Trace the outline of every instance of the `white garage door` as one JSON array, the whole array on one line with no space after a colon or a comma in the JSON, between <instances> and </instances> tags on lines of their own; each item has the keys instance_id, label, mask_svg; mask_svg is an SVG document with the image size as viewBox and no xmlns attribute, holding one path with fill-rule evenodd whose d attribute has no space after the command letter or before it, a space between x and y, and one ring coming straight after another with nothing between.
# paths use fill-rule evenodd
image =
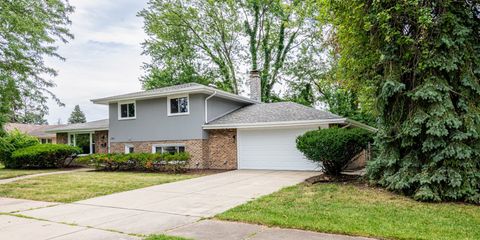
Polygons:
<instances>
[{"instance_id":1,"label":"white garage door","mask_svg":"<svg viewBox=\"0 0 480 240\"><path fill-rule=\"evenodd\" d=\"M317 129L319 128L285 128L281 129L238 129L237 134L238 166L239 169L261 169L284 170L317 170L319 169L318 165L306 159L301 152L297 150L295 141L298 136L309 130Z\"/></svg>"}]
</instances>

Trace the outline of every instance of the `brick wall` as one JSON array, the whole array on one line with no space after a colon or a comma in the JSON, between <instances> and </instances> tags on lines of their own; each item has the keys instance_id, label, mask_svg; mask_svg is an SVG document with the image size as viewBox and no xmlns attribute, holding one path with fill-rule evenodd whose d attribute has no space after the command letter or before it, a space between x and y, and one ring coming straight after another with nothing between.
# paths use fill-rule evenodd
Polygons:
<instances>
[{"instance_id":1,"label":"brick wall","mask_svg":"<svg viewBox=\"0 0 480 240\"><path fill-rule=\"evenodd\" d=\"M95 153L108 153L108 131L104 130L106 131L97 131L94 133L95 149Z\"/></svg>"},{"instance_id":2,"label":"brick wall","mask_svg":"<svg viewBox=\"0 0 480 240\"><path fill-rule=\"evenodd\" d=\"M208 148L208 167L211 169L237 169L237 136L236 129L221 129L217 130L209 130Z\"/></svg>"},{"instance_id":3,"label":"brick wall","mask_svg":"<svg viewBox=\"0 0 480 240\"><path fill-rule=\"evenodd\" d=\"M204 169L208 168L206 161L208 152L207 150L208 146L207 144L207 140L201 139L197 139L193 140L169 141L155 141L149 142L145 141L131 142L110 142L110 148L112 153L123 153L125 150L125 144L130 144L134 146L135 152L139 152L152 153L152 145L157 144L181 144L185 145L186 150L191 156L190 164L189 168L194 169Z\"/></svg>"},{"instance_id":4,"label":"brick wall","mask_svg":"<svg viewBox=\"0 0 480 240\"><path fill-rule=\"evenodd\" d=\"M66 133L57 133L56 136L56 143L59 144L68 144L68 134Z\"/></svg>"}]
</instances>

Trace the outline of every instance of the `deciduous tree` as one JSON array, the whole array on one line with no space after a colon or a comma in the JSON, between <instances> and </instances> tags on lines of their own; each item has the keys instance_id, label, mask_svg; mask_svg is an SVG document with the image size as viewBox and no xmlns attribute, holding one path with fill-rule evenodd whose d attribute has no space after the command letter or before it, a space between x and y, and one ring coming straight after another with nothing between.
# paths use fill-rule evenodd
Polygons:
<instances>
[{"instance_id":1,"label":"deciduous tree","mask_svg":"<svg viewBox=\"0 0 480 240\"><path fill-rule=\"evenodd\" d=\"M57 52L56 42L65 42L73 37L67 27L70 23L68 16L74 9L66 0L38 0L34 1L22 0L1 0L0 5L0 128L5 121L9 121L14 114L21 109L27 107L22 100L29 97L30 103L41 109L46 109L47 96L51 97L60 104L60 102L49 89L55 85L51 78L56 75L56 71L45 64L44 57L48 56L63 59Z\"/></svg>"}]
</instances>

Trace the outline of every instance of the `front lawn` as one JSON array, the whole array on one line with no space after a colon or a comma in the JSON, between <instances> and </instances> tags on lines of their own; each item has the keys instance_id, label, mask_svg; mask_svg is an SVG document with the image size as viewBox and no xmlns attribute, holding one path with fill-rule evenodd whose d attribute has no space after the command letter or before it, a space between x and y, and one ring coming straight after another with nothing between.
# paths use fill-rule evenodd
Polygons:
<instances>
[{"instance_id":1,"label":"front lawn","mask_svg":"<svg viewBox=\"0 0 480 240\"><path fill-rule=\"evenodd\" d=\"M295 228L315 231L395 239L480 239L480 206L449 203L440 204L428 203L422 203L378 189L369 188L361 185L328 183L309 186L302 184L284 189L275 193L232 209L216 217L225 220L240 221L289 228Z\"/></svg>"},{"instance_id":2,"label":"front lawn","mask_svg":"<svg viewBox=\"0 0 480 240\"><path fill-rule=\"evenodd\" d=\"M60 171L57 169L42 169L38 170L34 169L5 169L3 165L1 163L0 166L0 179L6 179L11 178L28 175L43 173L56 171Z\"/></svg>"},{"instance_id":3,"label":"front lawn","mask_svg":"<svg viewBox=\"0 0 480 240\"><path fill-rule=\"evenodd\" d=\"M5 197L56 202L71 202L114 193L160 184L182 180L200 176L199 174L177 174L155 173L125 172L75 172L71 173L44 176L21 180L3 185L0 185L0 197Z\"/></svg>"}]
</instances>

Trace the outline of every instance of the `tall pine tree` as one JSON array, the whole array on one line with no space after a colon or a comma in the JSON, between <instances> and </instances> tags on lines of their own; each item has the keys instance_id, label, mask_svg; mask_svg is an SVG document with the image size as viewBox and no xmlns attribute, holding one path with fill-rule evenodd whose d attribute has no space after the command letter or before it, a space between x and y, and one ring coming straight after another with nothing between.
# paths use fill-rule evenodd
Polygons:
<instances>
[{"instance_id":1,"label":"tall pine tree","mask_svg":"<svg viewBox=\"0 0 480 240\"><path fill-rule=\"evenodd\" d=\"M324 4L331 4L334 16L332 21L337 31L338 41L342 48L340 65L347 77L359 84L373 83L377 90L376 95L380 126L378 138L379 155L368 165L367 174L371 180L391 190L411 196L418 200L429 201L461 201L480 202L480 23L480 4L476 1L432 1L370 1L357 0L353 1L325 1Z\"/></svg>"},{"instance_id":2,"label":"tall pine tree","mask_svg":"<svg viewBox=\"0 0 480 240\"><path fill-rule=\"evenodd\" d=\"M85 115L80 108L79 105L76 105L70 116L68 120L68 123L72 124L79 123L84 123L86 122L86 118Z\"/></svg>"}]
</instances>

